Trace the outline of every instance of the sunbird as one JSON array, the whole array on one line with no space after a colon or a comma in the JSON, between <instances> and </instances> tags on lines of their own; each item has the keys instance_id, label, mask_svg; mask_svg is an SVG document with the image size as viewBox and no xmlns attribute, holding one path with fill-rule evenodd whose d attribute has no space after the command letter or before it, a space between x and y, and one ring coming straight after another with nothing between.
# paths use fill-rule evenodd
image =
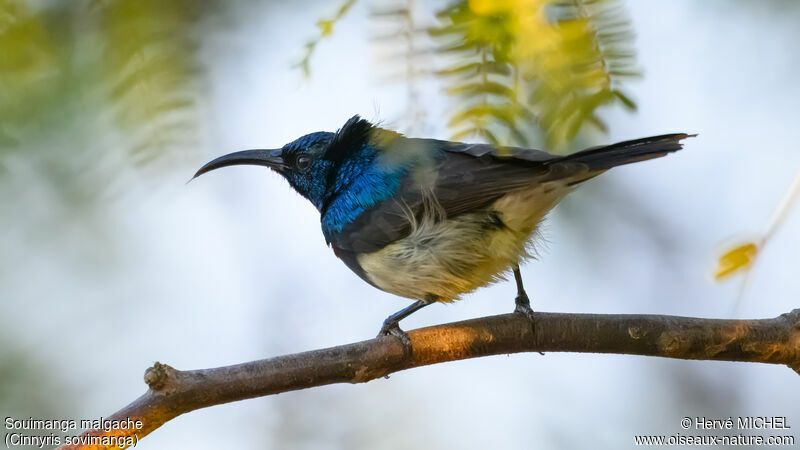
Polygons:
<instances>
[{"instance_id":1,"label":"sunbird","mask_svg":"<svg viewBox=\"0 0 800 450\"><path fill-rule=\"evenodd\" d=\"M511 271L517 284L516 311L533 320L533 312L523 284L518 264L531 257L537 230L547 213L575 187L613 167L660 157L682 148L681 140L694 135L682 133L660 135L595 147L564 156L554 155L540 150L407 137L379 127L356 115L348 120L337 132L314 132L276 149L255 149L235 152L212 160L197 171L194 177L219 168L236 165L258 165L267 167L284 177L291 186L319 210L323 236L337 257L364 281L384 291L416 301L385 319L379 334L405 336L398 322L428 304L458 300L461 295L503 279Z\"/></svg>"}]
</instances>

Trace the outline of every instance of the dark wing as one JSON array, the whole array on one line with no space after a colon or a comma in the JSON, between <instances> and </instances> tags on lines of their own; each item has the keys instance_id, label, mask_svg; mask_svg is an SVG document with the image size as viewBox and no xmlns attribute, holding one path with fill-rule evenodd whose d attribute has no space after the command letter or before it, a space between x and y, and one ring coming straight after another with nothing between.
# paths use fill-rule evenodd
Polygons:
<instances>
[{"instance_id":1,"label":"dark wing","mask_svg":"<svg viewBox=\"0 0 800 450\"><path fill-rule=\"evenodd\" d=\"M527 187L538 178L546 179L551 169L546 163L559 158L545 152L518 148L506 148L500 149L484 144L466 144L426 139L408 139L412 144L424 147L435 155L433 165L434 180L426 183L412 177L406 178L401 184L396 196L378 203L361 214L339 232L326 236L329 242L340 250L362 253L377 251L390 243L408 236L411 230L409 216L420 217L423 212L425 198L422 191L426 189L432 192L446 216L450 218L485 208L508 192Z\"/></svg>"},{"instance_id":2,"label":"dark wing","mask_svg":"<svg viewBox=\"0 0 800 450\"><path fill-rule=\"evenodd\" d=\"M467 144L446 142L444 148L444 157L439 165L434 191L435 196L449 218L485 208L507 193L516 190L529 187L536 180L542 181L551 178L548 174L552 170L550 164L561 157L538 150L513 147L497 148L487 144Z\"/></svg>"},{"instance_id":3,"label":"dark wing","mask_svg":"<svg viewBox=\"0 0 800 450\"><path fill-rule=\"evenodd\" d=\"M592 178L613 167L665 156L682 148L681 140L695 135L677 133L649 137L590 148L564 156L558 156L539 150L510 147L497 148L487 144L468 144L440 142L446 155L440 164L435 189L435 195L449 217L485 208L506 193L528 187L533 183L541 183L562 179L567 185L574 185Z\"/></svg>"},{"instance_id":4,"label":"dark wing","mask_svg":"<svg viewBox=\"0 0 800 450\"><path fill-rule=\"evenodd\" d=\"M330 243L340 250L356 254L376 251L390 243L407 236L410 232L409 215L419 217L424 208L422 190L425 185L430 189L447 216L452 217L486 208L506 193L538 183L564 179L570 186L587 180L615 166L656 158L681 149L681 140L695 135L677 133L644 138L592 148L565 156L556 156L542 151L511 147L498 148L485 144L467 144L425 139L403 139L405 148L424 148L434 156L433 163L436 175L432 181L426 183L409 178L404 181L395 197L381 202L364 212L339 232L326 237Z\"/></svg>"}]
</instances>

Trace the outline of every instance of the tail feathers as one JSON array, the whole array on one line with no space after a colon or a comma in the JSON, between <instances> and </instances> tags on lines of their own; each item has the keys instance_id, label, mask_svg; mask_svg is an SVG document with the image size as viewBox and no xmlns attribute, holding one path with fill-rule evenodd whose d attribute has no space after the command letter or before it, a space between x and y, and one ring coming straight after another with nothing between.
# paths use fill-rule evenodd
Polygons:
<instances>
[{"instance_id":1,"label":"tail feathers","mask_svg":"<svg viewBox=\"0 0 800 450\"><path fill-rule=\"evenodd\" d=\"M669 153L680 150L684 146L679 142L683 139L696 136L696 134L677 133L650 137L616 143L611 145L591 148L557 159L551 163L579 163L585 165L592 172L604 171L616 166L647 160L664 156Z\"/></svg>"}]
</instances>

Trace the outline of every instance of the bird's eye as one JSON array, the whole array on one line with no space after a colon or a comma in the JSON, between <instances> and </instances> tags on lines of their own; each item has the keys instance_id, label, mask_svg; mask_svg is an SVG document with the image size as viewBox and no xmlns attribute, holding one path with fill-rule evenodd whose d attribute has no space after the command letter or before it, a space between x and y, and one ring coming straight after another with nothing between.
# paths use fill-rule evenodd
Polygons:
<instances>
[{"instance_id":1,"label":"bird's eye","mask_svg":"<svg viewBox=\"0 0 800 450\"><path fill-rule=\"evenodd\" d=\"M297 171L301 172L305 172L310 166L312 162L312 157L305 155L301 155L296 159L295 163L295 167Z\"/></svg>"}]
</instances>

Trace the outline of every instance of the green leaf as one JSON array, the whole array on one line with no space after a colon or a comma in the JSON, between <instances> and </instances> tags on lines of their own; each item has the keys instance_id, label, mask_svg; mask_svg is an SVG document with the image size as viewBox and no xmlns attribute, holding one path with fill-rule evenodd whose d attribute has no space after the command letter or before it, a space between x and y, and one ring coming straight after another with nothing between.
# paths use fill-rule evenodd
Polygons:
<instances>
[{"instance_id":1,"label":"green leaf","mask_svg":"<svg viewBox=\"0 0 800 450\"><path fill-rule=\"evenodd\" d=\"M622 104L630 110L637 111L637 106L633 100L632 100L619 90L616 89L611 92L622 102Z\"/></svg>"}]
</instances>

